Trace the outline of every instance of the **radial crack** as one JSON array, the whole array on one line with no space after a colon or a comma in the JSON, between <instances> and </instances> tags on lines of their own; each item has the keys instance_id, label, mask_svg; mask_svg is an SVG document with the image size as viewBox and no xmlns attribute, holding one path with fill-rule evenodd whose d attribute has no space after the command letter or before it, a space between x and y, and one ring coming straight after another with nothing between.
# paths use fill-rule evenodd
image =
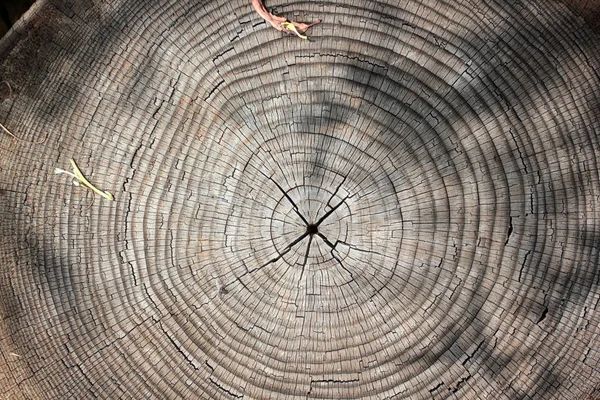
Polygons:
<instances>
[{"instance_id":1,"label":"radial crack","mask_svg":"<svg viewBox=\"0 0 600 400\"><path fill-rule=\"evenodd\" d=\"M345 182L347 178L345 175L342 181L336 188L334 192L330 197L326 205L331 207L331 202L333 199L337 194Z\"/></svg>"},{"instance_id":2,"label":"radial crack","mask_svg":"<svg viewBox=\"0 0 600 400\"><path fill-rule=\"evenodd\" d=\"M302 266L302 268L300 276L298 280L298 284L297 286L299 287L305 270L306 264L307 264L310 251L311 243L312 245L313 236L314 235L310 234L308 243L307 248Z\"/></svg>"},{"instance_id":3,"label":"radial crack","mask_svg":"<svg viewBox=\"0 0 600 400\"><path fill-rule=\"evenodd\" d=\"M317 227L329 216L337 209L343 204L348 197L346 197L334 207L330 210L314 224Z\"/></svg>"},{"instance_id":4,"label":"radial crack","mask_svg":"<svg viewBox=\"0 0 600 400\"><path fill-rule=\"evenodd\" d=\"M377 255L382 257L387 258L394 260L396 259L394 258L379 252L372 250L364 250L357 246L343 241L337 240L334 244L329 241L323 234L319 233L316 234L332 249L336 249L337 245L341 243L342 244L347 246L353 250L360 252L369 253Z\"/></svg>"},{"instance_id":5,"label":"radial crack","mask_svg":"<svg viewBox=\"0 0 600 400\"><path fill-rule=\"evenodd\" d=\"M349 273L352 279L354 279L353 273L343 265L342 261L334 254L334 251L336 246L339 241L334 245L322 234L321 233L317 233L317 234L331 249L331 253L332 257L336 260L345 271Z\"/></svg>"},{"instance_id":6,"label":"radial crack","mask_svg":"<svg viewBox=\"0 0 600 400\"><path fill-rule=\"evenodd\" d=\"M297 244L301 241L307 236L310 234L307 231L298 238L292 242L281 252L280 252L278 256L270 260L264 264L252 270L248 271L248 273L252 273L253 272L261 269L268 265L276 262L280 259L286 254Z\"/></svg>"},{"instance_id":7,"label":"radial crack","mask_svg":"<svg viewBox=\"0 0 600 400\"><path fill-rule=\"evenodd\" d=\"M306 225L309 225L307 221L302 215L299 211L298 207L288 194L272 177L268 176L261 171L259 171L261 174L273 182L287 199L291 204L293 208L296 213L302 220Z\"/></svg>"}]
</instances>

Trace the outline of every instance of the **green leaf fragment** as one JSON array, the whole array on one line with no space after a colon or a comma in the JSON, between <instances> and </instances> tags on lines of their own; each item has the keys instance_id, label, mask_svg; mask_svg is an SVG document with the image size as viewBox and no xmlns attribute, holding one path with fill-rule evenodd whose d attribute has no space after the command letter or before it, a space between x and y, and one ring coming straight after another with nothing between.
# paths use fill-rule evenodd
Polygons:
<instances>
[{"instance_id":1,"label":"green leaf fragment","mask_svg":"<svg viewBox=\"0 0 600 400\"><path fill-rule=\"evenodd\" d=\"M306 40L309 38L308 37L299 33L296 28L294 24L290 22L286 21L281 23L281 26L287 30L295 34L302 39Z\"/></svg>"},{"instance_id":2,"label":"green leaf fragment","mask_svg":"<svg viewBox=\"0 0 600 400\"><path fill-rule=\"evenodd\" d=\"M110 192L106 191L102 191L89 182L82 173L78 167L74 159L71 157L70 161L72 165L74 173L76 177L81 183L81 184L90 189L99 195L109 200L114 201L114 196Z\"/></svg>"},{"instance_id":3,"label":"green leaf fragment","mask_svg":"<svg viewBox=\"0 0 600 400\"><path fill-rule=\"evenodd\" d=\"M109 192L100 190L87 180L76 164L75 160L71 158L70 161L73 168L73 172L66 171L60 168L55 168L55 174L66 174L74 178L73 184L77 186L82 186L105 198L109 200L114 201L114 196Z\"/></svg>"}]
</instances>

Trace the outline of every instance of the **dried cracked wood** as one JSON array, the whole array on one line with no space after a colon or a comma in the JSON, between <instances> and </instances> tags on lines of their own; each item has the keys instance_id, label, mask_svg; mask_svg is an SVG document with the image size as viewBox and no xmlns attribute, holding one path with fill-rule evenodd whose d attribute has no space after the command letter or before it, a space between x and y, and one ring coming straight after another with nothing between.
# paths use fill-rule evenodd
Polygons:
<instances>
[{"instance_id":1,"label":"dried cracked wood","mask_svg":"<svg viewBox=\"0 0 600 400\"><path fill-rule=\"evenodd\" d=\"M254 12L250 1L164 1L68 2L41 0L0 43L0 80L9 81L14 93L0 92L0 122L26 142L0 136L0 398L236 398L259 399L329 398L584 399L600 396L599 182L598 167L600 39L590 20L590 4L540 1L267 2L289 20L325 21L311 29L311 43L281 34ZM92 195L52 172L73 157L96 186L115 194L115 203L98 198L88 210Z\"/></svg>"}]
</instances>

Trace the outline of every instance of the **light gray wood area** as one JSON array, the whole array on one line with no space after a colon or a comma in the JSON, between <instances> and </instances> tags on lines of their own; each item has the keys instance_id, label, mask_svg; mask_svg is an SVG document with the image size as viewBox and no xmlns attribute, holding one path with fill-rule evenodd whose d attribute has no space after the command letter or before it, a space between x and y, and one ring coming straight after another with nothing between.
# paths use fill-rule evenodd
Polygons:
<instances>
[{"instance_id":1,"label":"light gray wood area","mask_svg":"<svg viewBox=\"0 0 600 400\"><path fill-rule=\"evenodd\" d=\"M0 123L21 140L0 132L0 399L117 398L226 399L600 399L600 187L598 153L600 149L600 35L596 2L475 0L471 1L266 1L267 8L298 22L324 21L308 30L309 42L275 30L255 13L249 0L215 1L159 0L100 1L84 0L39 0L0 42L0 92ZM69 170L72 157L92 184L115 195L113 203L53 172L57 168Z\"/></svg>"}]
</instances>

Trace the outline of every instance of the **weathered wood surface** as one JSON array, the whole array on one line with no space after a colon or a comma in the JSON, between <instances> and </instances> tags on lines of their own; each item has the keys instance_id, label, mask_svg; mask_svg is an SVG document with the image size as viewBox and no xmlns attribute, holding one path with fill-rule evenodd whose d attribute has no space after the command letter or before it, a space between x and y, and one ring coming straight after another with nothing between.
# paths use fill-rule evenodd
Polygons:
<instances>
[{"instance_id":1,"label":"weathered wood surface","mask_svg":"<svg viewBox=\"0 0 600 400\"><path fill-rule=\"evenodd\" d=\"M600 397L599 146L600 36L594 27L594 2L512 1L267 2L266 7L297 21L324 20L308 32L311 42L277 32L253 12L250 1L41 1L0 42L0 79L9 81L14 93L0 86L0 123L29 142L49 136L44 144L16 143L2 133L0 141L0 398L235 398L258 399L332 398L583 399ZM92 196L53 171L57 167L68 169L71 156L94 184L115 194L115 202Z\"/></svg>"}]
</instances>

